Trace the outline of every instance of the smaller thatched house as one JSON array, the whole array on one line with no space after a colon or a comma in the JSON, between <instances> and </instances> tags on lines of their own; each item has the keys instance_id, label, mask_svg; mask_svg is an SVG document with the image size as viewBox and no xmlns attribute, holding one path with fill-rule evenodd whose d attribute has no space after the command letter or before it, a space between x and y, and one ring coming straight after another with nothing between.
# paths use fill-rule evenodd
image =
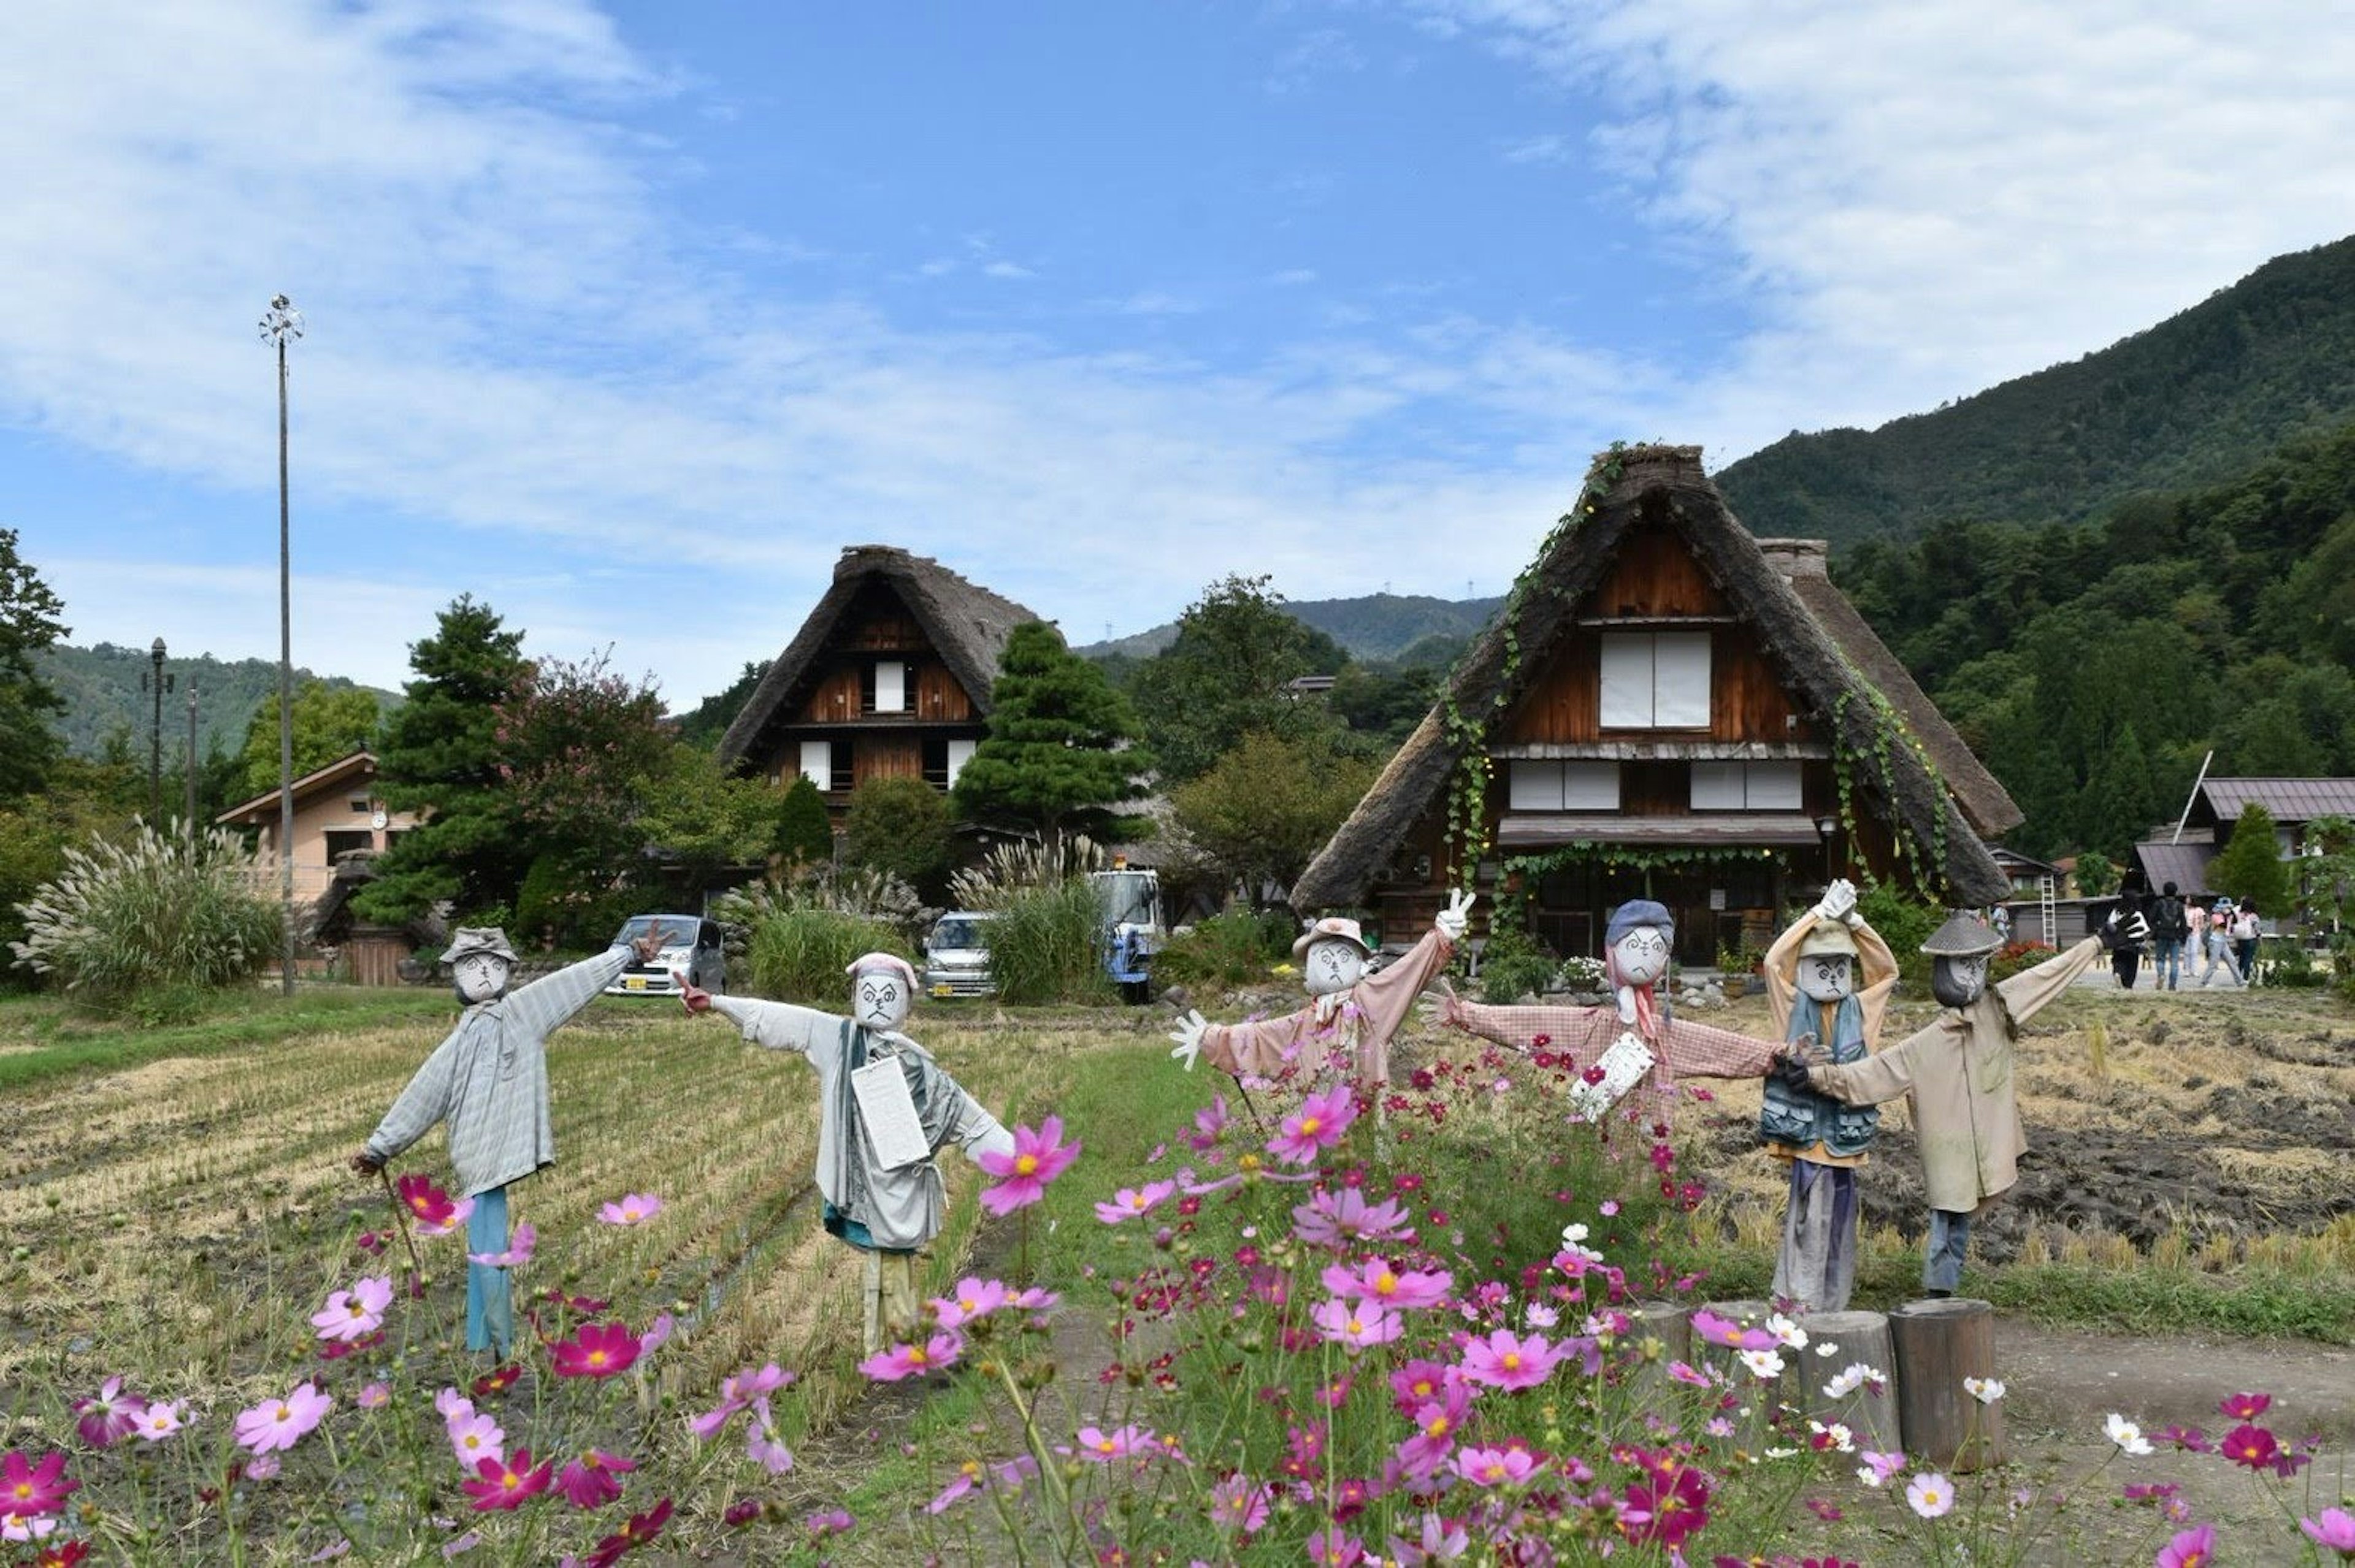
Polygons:
<instances>
[{"instance_id":1,"label":"smaller thatched house","mask_svg":"<svg viewBox=\"0 0 2355 1568\"><path fill-rule=\"evenodd\" d=\"M1464 656L1441 699L1294 888L1291 901L1303 912L1348 905L1382 917L1387 936L1412 935L1439 906L1463 857L1473 854L1484 894L1512 893L1535 933L1563 955L1597 953L1606 912L1629 897L1655 897L1678 913L1679 959L1708 964L1721 948L1763 944L1784 911L1838 874L1899 876L1961 905L1993 903L2009 886L1982 840L2018 823L2019 810L1827 576L1820 541L1755 539L1739 525L1701 468L1698 448L1648 446L1609 453L1493 624Z\"/></svg>"},{"instance_id":2,"label":"smaller thatched house","mask_svg":"<svg viewBox=\"0 0 2355 1568\"><path fill-rule=\"evenodd\" d=\"M855 787L875 777L920 777L945 792L985 733L1000 654L1013 627L1039 617L930 560L888 545L860 545L843 549L830 587L768 670L720 741L719 759L783 784L798 773L813 780L838 816Z\"/></svg>"}]
</instances>

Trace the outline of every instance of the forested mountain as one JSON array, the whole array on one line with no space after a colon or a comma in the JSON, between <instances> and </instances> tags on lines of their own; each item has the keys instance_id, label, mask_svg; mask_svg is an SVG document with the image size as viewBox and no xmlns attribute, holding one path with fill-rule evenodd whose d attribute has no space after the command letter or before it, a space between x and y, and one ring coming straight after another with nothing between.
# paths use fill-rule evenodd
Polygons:
<instances>
[{"instance_id":1,"label":"forested mountain","mask_svg":"<svg viewBox=\"0 0 2355 1568\"><path fill-rule=\"evenodd\" d=\"M1424 595L1401 595L1386 592L1352 598L1284 602L1284 610L1295 619L1324 634L1356 659L1445 666L1487 624L1502 603L1501 597L1453 601ZM1084 656L1101 660L1115 654L1143 658L1164 650L1176 636L1178 626L1174 621L1136 635L1074 649Z\"/></svg>"},{"instance_id":2,"label":"forested mountain","mask_svg":"<svg viewBox=\"0 0 2355 1568\"><path fill-rule=\"evenodd\" d=\"M2012 380L1932 412L1896 420L1870 432L1850 428L1789 436L1725 468L1715 477L1737 515L1754 534L1823 537L1841 545L1885 532L1914 537L1931 524L1953 521L2085 522L2131 495L2228 484L2287 439L2355 420L2355 238L2270 261L2242 281L2163 323L2080 359Z\"/></svg>"},{"instance_id":3,"label":"forested mountain","mask_svg":"<svg viewBox=\"0 0 2355 1568\"><path fill-rule=\"evenodd\" d=\"M142 688L142 679L153 670L149 650L101 643L86 649L59 645L36 656L37 671L66 703L56 722L72 755L101 756L113 735L120 733L138 758L145 757L155 720L154 694ZM197 696L199 758L218 750L233 754L243 746L248 726L261 702L277 699L280 675L275 662L258 659L220 661L204 654L189 659L168 653L164 669L176 683L162 703L162 738L167 766L183 755L187 739L186 696L192 681ZM297 688L314 677L339 690L357 684L342 677L316 677L300 667L294 672ZM398 703L398 694L378 691L385 706Z\"/></svg>"}]
</instances>

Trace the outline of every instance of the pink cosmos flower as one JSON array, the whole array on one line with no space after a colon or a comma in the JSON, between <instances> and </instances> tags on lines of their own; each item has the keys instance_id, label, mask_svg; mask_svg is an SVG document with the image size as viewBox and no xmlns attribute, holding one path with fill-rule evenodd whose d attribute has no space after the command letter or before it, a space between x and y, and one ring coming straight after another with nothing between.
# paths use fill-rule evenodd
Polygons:
<instances>
[{"instance_id":1,"label":"pink cosmos flower","mask_svg":"<svg viewBox=\"0 0 2355 1568\"><path fill-rule=\"evenodd\" d=\"M2279 1447L2276 1438L2268 1429L2245 1423L2223 1437L2216 1450L2227 1459L2254 1470L2264 1468L2273 1463Z\"/></svg>"},{"instance_id":2,"label":"pink cosmos flower","mask_svg":"<svg viewBox=\"0 0 2355 1568\"><path fill-rule=\"evenodd\" d=\"M1699 1471L1685 1467L1669 1473L1656 1470L1644 1480L1627 1485L1623 1499L1629 1511L1625 1517L1631 1538L1640 1542L1656 1542L1675 1552L1688 1537L1707 1525L1710 1485Z\"/></svg>"},{"instance_id":3,"label":"pink cosmos flower","mask_svg":"<svg viewBox=\"0 0 2355 1568\"><path fill-rule=\"evenodd\" d=\"M62 1479L67 1456L62 1451L47 1454L37 1467L22 1452L12 1450L0 1456L0 1512L25 1518L56 1513L63 1509L67 1499L81 1483Z\"/></svg>"},{"instance_id":4,"label":"pink cosmos flower","mask_svg":"<svg viewBox=\"0 0 2355 1568\"><path fill-rule=\"evenodd\" d=\"M1774 1335L1763 1329L1751 1329L1703 1308L1694 1313L1691 1319L1692 1330L1712 1343L1739 1350L1772 1350L1780 1343Z\"/></svg>"},{"instance_id":5,"label":"pink cosmos flower","mask_svg":"<svg viewBox=\"0 0 2355 1568\"><path fill-rule=\"evenodd\" d=\"M381 1382L372 1382L361 1387L356 1397L356 1402L361 1409L374 1409L382 1407L389 1402L390 1394L389 1385Z\"/></svg>"},{"instance_id":6,"label":"pink cosmos flower","mask_svg":"<svg viewBox=\"0 0 2355 1568\"><path fill-rule=\"evenodd\" d=\"M1047 1116L1036 1130L1023 1125L1013 1129L1015 1147L1013 1153L983 1152L977 1156L977 1164L996 1181L979 1195L982 1204L1000 1217L1041 1200L1045 1186L1069 1168L1082 1149L1080 1142L1062 1143L1062 1125L1060 1116Z\"/></svg>"},{"instance_id":7,"label":"pink cosmos flower","mask_svg":"<svg viewBox=\"0 0 2355 1568\"><path fill-rule=\"evenodd\" d=\"M2252 1422L2269 1409L2272 1403L2271 1395L2263 1392L2243 1392L2232 1393L2219 1403L2220 1413L2243 1423Z\"/></svg>"},{"instance_id":8,"label":"pink cosmos flower","mask_svg":"<svg viewBox=\"0 0 2355 1568\"><path fill-rule=\"evenodd\" d=\"M446 1432L461 1468L478 1471L481 1461L504 1457L504 1431L489 1413L474 1413L470 1406L465 1415L450 1417L446 1424Z\"/></svg>"},{"instance_id":9,"label":"pink cosmos flower","mask_svg":"<svg viewBox=\"0 0 2355 1568\"><path fill-rule=\"evenodd\" d=\"M300 1438L317 1426L334 1402L308 1382L298 1384L282 1399L267 1400L240 1413L234 1424L235 1442L258 1456L279 1450L290 1450Z\"/></svg>"},{"instance_id":10,"label":"pink cosmos flower","mask_svg":"<svg viewBox=\"0 0 2355 1568\"><path fill-rule=\"evenodd\" d=\"M969 1276L958 1282L950 1296L931 1299L939 1325L943 1328L956 1328L1007 1306L1013 1296L1002 1282L983 1280Z\"/></svg>"},{"instance_id":11,"label":"pink cosmos flower","mask_svg":"<svg viewBox=\"0 0 2355 1568\"><path fill-rule=\"evenodd\" d=\"M980 1489L986 1482L988 1466L981 1459L966 1459L959 1467L948 1484L926 1504L926 1512L937 1515Z\"/></svg>"},{"instance_id":12,"label":"pink cosmos flower","mask_svg":"<svg viewBox=\"0 0 2355 1568\"><path fill-rule=\"evenodd\" d=\"M1337 1084L1321 1093L1309 1095L1299 1109L1282 1121L1277 1136L1266 1144L1268 1154L1288 1164L1305 1166L1315 1162L1322 1151L1337 1144L1357 1117L1354 1093L1347 1083Z\"/></svg>"},{"instance_id":13,"label":"pink cosmos flower","mask_svg":"<svg viewBox=\"0 0 2355 1568\"><path fill-rule=\"evenodd\" d=\"M1363 1544L1357 1537L1347 1534L1337 1523L1326 1531L1311 1534L1306 1543L1310 1562L1316 1568L1353 1568L1365 1560Z\"/></svg>"},{"instance_id":14,"label":"pink cosmos flower","mask_svg":"<svg viewBox=\"0 0 2355 1568\"><path fill-rule=\"evenodd\" d=\"M380 1328L393 1295L390 1276L362 1277L349 1291L336 1291L328 1297L324 1309L309 1318L320 1339L349 1342L362 1338Z\"/></svg>"},{"instance_id":15,"label":"pink cosmos flower","mask_svg":"<svg viewBox=\"0 0 2355 1568\"><path fill-rule=\"evenodd\" d=\"M133 1434L143 1440L150 1443L158 1442L176 1435L186 1423L186 1402L157 1402L146 1405L141 1413ZM0 1503L5 1503L5 1498L0 1498Z\"/></svg>"},{"instance_id":16,"label":"pink cosmos flower","mask_svg":"<svg viewBox=\"0 0 2355 1568\"><path fill-rule=\"evenodd\" d=\"M1436 1513L1426 1511L1421 1516L1419 1540L1412 1543L1393 1535L1387 1540L1391 1553L1401 1568L1424 1568L1428 1564L1455 1561L1465 1555L1469 1548L1469 1532L1461 1524L1452 1524Z\"/></svg>"},{"instance_id":17,"label":"pink cosmos flower","mask_svg":"<svg viewBox=\"0 0 2355 1568\"><path fill-rule=\"evenodd\" d=\"M528 1263L536 1249L537 1229L527 1221L515 1226L507 1249L501 1252L466 1254L471 1263L495 1267L517 1267Z\"/></svg>"},{"instance_id":18,"label":"pink cosmos flower","mask_svg":"<svg viewBox=\"0 0 2355 1568\"><path fill-rule=\"evenodd\" d=\"M1463 1375L1454 1366L1418 1357L1393 1370L1388 1377L1394 1405L1403 1414L1412 1416L1421 1406L1441 1397L1444 1391L1461 1382Z\"/></svg>"},{"instance_id":19,"label":"pink cosmos flower","mask_svg":"<svg viewBox=\"0 0 2355 1568\"><path fill-rule=\"evenodd\" d=\"M1544 1383L1564 1354L1549 1344L1542 1336L1533 1334L1520 1340L1508 1329L1492 1330L1486 1339L1471 1339L1464 1347L1462 1371L1466 1380L1510 1391L1527 1389Z\"/></svg>"},{"instance_id":20,"label":"pink cosmos flower","mask_svg":"<svg viewBox=\"0 0 2355 1568\"><path fill-rule=\"evenodd\" d=\"M1477 1487L1517 1486L1526 1482L1542 1465L1528 1450L1518 1447L1473 1447L1461 1450L1454 1456L1456 1474Z\"/></svg>"},{"instance_id":21,"label":"pink cosmos flower","mask_svg":"<svg viewBox=\"0 0 2355 1568\"><path fill-rule=\"evenodd\" d=\"M1199 1152L1207 1151L1216 1146L1229 1121L1229 1111L1222 1094L1217 1094L1209 1108L1197 1111L1194 1120L1195 1132L1185 1136L1184 1142Z\"/></svg>"},{"instance_id":22,"label":"pink cosmos flower","mask_svg":"<svg viewBox=\"0 0 2355 1568\"><path fill-rule=\"evenodd\" d=\"M1950 1511L1955 1504L1954 1488L1943 1475L1933 1472L1918 1475L1907 1485L1906 1497L1908 1503L1918 1516L1926 1519L1938 1518Z\"/></svg>"},{"instance_id":23,"label":"pink cosmos flower","mask_svg":"<svg viewBox=\"0 0 2355 1568\"><path fill-rule=\"evenodd\" d=\"M1075 1445L1066 1451L1078 1460L1101 1464L1140 1456L1154 1456L1161 1451L1150 1432L1131 1424L1108 1433L1093 1425L1079 1428Z\"/></svg>"},{"instance_id":24,"label":"pink cosmos flower","mask_svg":"<svg viewBox=\"0 0 2355 1568\"><path fill-rule=\"evenodd\" d=\"M639 1224L662 1211L664 1205L659 1197L650 1193L631 1193L615 1202L607 1202L598 1211L599 1221L611 1225L624 1226Z\"/></svg>"},{"instance_id":25,"label":"pink cosmos flower","mask_svg":"<svg viewBox=\"0 0 2355 1568\"><path fill-rule=\"evenodd\" d=\"M245 1479L259 1482L275 1478L281 1473L282 1462L276 1454L260 1454L242 1466L242 1475Z\"/></svg>"},{"instance_id":26,"label":"pink cosmos flower","mask_svg":"<svg viewBox=\"0 0 2355 1568\"><path fill-rule=\"evenodd\" d=\"M1698 1388L1708 1388L1713 1385L1708 1375L1685 1362L1672 1360L1668 1366L1668 1375L1673 1381Z\"/></svg>"},{"instance_id":27,"label":"pink cosmos flower","mask_svg":"<svg viewBox=\"0 0 2355 1568\"><path fill-rule=\"evenodd\" d=\"M1342 1264L1328 1264L1321 1273L1322 1283L1335 1294L1372 1303L1391 1310L1416 1310L1442 1306L1453 1287L1452 1275L1444 1271L1410 1271L1396 1269L1386 1259L1369 1259L1353 1271Z\"/></svg>"},{"instance_id":28,"label":"pink cosmos flower","mask_svg":"<svg viewBox=\"0 0 2355 1568\"><path fill-rule=\"evenodd\" d=\"M1858 1478L1869 1487L1882 1488L1906 1467L1907 1459L1902 1452L1881 1453L1867 1450L1859 1455L1862 1462L1857 1471Z\"/></svg>"},{"instance_id":29,"label":"pink cosmos flower","mask_svg":"<svg viewBox=\"0 0 2355 1568\"><path fill-rule=\"evenodd\" d=\"M530 1451L519 1449L512 1465L486 1456L476 1467L479 1479L461 1481L462 1489L475 1499L471 1507L476 1511L510 1511L549 1488L553 1475L553 1461L532 1468Z\"/></svg>"},{"instance_id":30,"label":"pink cosmos flower","mask_svg":"<svg viewBox=\"0 0 2355 1568\"><path fill-rule=\"evenodd\" d=\"M472 1402L453 1387L446 1386L435 1395L434 1403L436 1410L447 1423L453 1423L474 1413Z\"/></svg>"},{"instance_id":31,"label":"pink cosmos flower","mask_svg":"<svg viewBox=\"0 0 2355 1568\"><path fill-rule=\"evenodd\" d=\"M855 1520L847 1510L837 1508L812 1512L805 1522L807 1530L814 1539L822 1539L830 1535L848 1532L855 1525Z\"/></svg>"},{"instance_id":32,"label":"pink cosmos flower","mask_svg":"<svg viewBox=\"0 0 2355 1568\"><path fill-rule=\"evenodd\" d=\"M1405 1328L1401 1317L1371 1302L1334 1299L1322 1303L1312 1311L1311 1317L1324 1339L1339 1343L1353 1352L1400 1339Z\"/></svg>"},{"instance_id":33,"label":"pink cosmos flower","mask_svg":"<svg viewBox=\"0 0 2355 1568\"><path fill-rule=\"evenodd\" d=\"M572 1340L557 1342L549 1347L551 1369L558 1376L603 1378L623 1371L636 1361L642 1350L642 1342L620 1323L606 1325L582 1325Z\"/></svg>"},{"instance_id":34,"label":"pink cosmos flower","mask_svg":"<svg viewBox=\"0 0 2355 1568\"><path fill-rule=\"evenodd\" d=\"M747 1368L722 1379L719 1405L695 1417L690 1423L690 1429L698 1439L709 1440L717 1435L735 1413L745 1409L755 1400L794 1383L798 1374L782 1370L774 1361L757 1369Z\"/></svg>"},{"instance_id":35,"label":"pink cosmos flower","mask_svg":"<svg viewBox=\"0 0 2355 1568\"><path fill-rule=\"evenodd\" d=\"M753 1401L752 1420L748 1424L747 1456L773 1476L783 1475L794 1469L794 1457L777 1432L768 1399L764 1394Z\"/></svg>"},{"instance_id":36,"label":"pink cosmos flower","mask_svg":"<svg viewBox=\"0 0 2355 1568\"><path fill-rule=\"evenodd\" d=\"M144 1403L138 1395L123 1393L121 1377L106 1379L96 1400L77 1400L73 1406L78 1414L77 1429L85 1441L97 1447L106 1447L132 1434Z\"/></svg>"},{"instance_id":37,"label":"pink cosmos flower","mask_svg":"<svg viewBox=\"0 0 2355 1568\"><path fill-rule=\"evenodd\" d=\"M1212 1486L1209 1515L1212 1524L1223 1533L1250 1535L1264 1526L1269 1515L1271 1488L1241 1473L1230 1474Z\"/></svg>"},{"instance_id":38,"label":"pink cosmos flower","mask_svg":"<svg viewBox=\"0 0 2355 1568\"><path fill-rule=\"evenodd\" d=\"M1309 1246L1340 1246L1351 1241L1372 1243L1412 1239L1412 1232L1406 1224L1406 1211L1396 1200L1387 1200L1378 1205L1368 1205L1360 1189L1346 1186L1336 1192L1321 1189L1312 1194L1308 1202L1292 1210L1295 1235Z\"/></svg>"},{"instance_id":39,"label":"pink cosmos flower","mask_svg":"<svg viewBox=\"0 0 2355 1568\"><path fill-rule=\"evenodd\" d=\"M1107 1224L1117 1224L1146 1214L1175 1193L1177 1185L1172 1179L1149 1183L1141 1189L1120 1189L1112 1202L1099 1202L1093 1207L1100 1221Z\"/></svg>"},{"instance_id":40,"label":"pink cosmos flower","mask_svg":"<svg viewBox=\"0 0 2355 1568\"><path fill-rule=\"evenodd\" d=\"M53 1533L59 1522L55 1516L21 1513L0 1509L0 1541L27 1543L39 1541Z\"/></svg>"},{"instance_id":41,"label":"pink cosmos flower","mask_svg":"<svg viewBox=\"0 0 2355 1568\"><path fill-rule=\"evenodd\" d=\"M1469 1411L1471 1397L1468 1386L1459 1381L1450 1384L1442 1399L1420 1405L1412 1416L1417 1432L1399 1445L1394 1456L1402 1470L1418 1480L1433 1476L1451 1455Z\"/></svg>"},{"instance_id":42,"label":"pink cosmos flower","mask_svg":"<svg viewBox=\"0 0 2355 1568\"><path fill-rule=\"evenodd\" d=\"M859 1362L857 1370L874 1381L895 1381L940 1371L955 1364L962 1354L962 1339L951 1332L933 1335L923 1346L901 1344Z\"/></svg>"},{"instance_id":43,"label":"pink cosmos flower","mask_svg":"<svg viewBox=\"0 0 2355 1568\"><path fill-rule=\"evenodd\" d=\"M621 1497L623 1488L615 1477L636 1469L635 1462L591 1447L564 1466L555 1483L561 1495L577 1509L588 1509L600 1507ZM527 1455L519 1455L519 1459L527 1464Z\"/></svg>"},{"instance_id":44,"label":"pink cosmos flower","mask_svg":"<svg viewBox=\"0 0 2355 1568\"><path fill-rule=\"evenodd\" d=\"M400 1199L416 1221L422 1225L446 1226L455 1210L449 1194L422 1175L413 1174L401 1177L397 1183Z\"/></svg>"},{"instance_id":45,"label":"pink cosmos flower","mask_svg":"<svg viewBox=\"0 0 2355 1568\"><path fill-rule=\"evenodd\" d=\"M2342 1560L2355 1560L2355 1515L2336 1508L2323 1509L2317 1519L2300 1519L2300 1529L2310 1538L2323 1547L2338 1553Z\"/></svg>"},{"instance_id":46,"label":"pink cosmos flower","mask_svg":"<svg viewBox=\"0 0 2355 1568\"><path fill-rule=\"evenodd\" d=\"M2215 1534L2213 1524L2203 1524L2176 1534L2154 1559L2154 1568L2213 1568Z\"/></svg>"},{"instance_id":47,"label":"pink cosmos flower","mask_svg":"<svg viewBox=\"0 0 2355 1568\"><path fill-rule=\"evenodd\" d=\"M476 1204L476 1199L468 1197L458 1200L440 1221L421 1221L417 1227L417 1234L421 1237L437 1238L452 1234L469 1221Z\"/></svg>"}]
</instances>

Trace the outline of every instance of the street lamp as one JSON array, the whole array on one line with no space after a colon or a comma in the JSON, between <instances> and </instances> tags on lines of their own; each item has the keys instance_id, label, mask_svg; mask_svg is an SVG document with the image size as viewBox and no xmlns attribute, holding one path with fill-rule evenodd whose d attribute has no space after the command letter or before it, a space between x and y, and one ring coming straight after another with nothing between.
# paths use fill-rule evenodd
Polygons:
<instances>
[{"instance_id":1,"label":"street lamp","mask_svg":"<svg viewBox=\"0 0 2355 1568\"><path fill-rule=\"evenodd\" d=\"M172 678L163 671L167 651L165 640L160 635L155 639L150 651L152 672L143 674L142 687L153 693L153 712L151 736L150 801L148 821L151 828L160 816L160 738L163 695L171 688Z\"/></svg>"},{"instance_id":2,"label":"street lamp","mask_svg":"<svg viewBox=\"0 0 2355 1568\"><path fill-rule=\"evenodd\" d=\"M295 938L293 862L293 765L291 628L291 561L289 509L287 345L304 335L304 319L284 293L275 294L259 325L261 337L274 347L277 364L280 525L279 532L281 650L280 671L281 808L277 848L281 864L282 904L282 995L292 997L294 986Z\"/></svg>"}]
</instances>

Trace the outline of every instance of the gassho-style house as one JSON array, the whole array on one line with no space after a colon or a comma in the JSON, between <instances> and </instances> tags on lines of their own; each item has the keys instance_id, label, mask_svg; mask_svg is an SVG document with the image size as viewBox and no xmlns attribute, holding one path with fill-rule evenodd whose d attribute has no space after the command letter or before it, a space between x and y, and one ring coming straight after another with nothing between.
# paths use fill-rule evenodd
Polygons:
<instances>
[{"instance_id":1,"label":"gassho-style house","mask_svg":"<svg viewBox=\"0 0 2355 1568\"><path fill-rule=\"evenodd\" d=\"M1765 946L1783 912L1839 875L1896 877L1961 907L1995 903L2010 887L1983 840L2019 823L2020 812L1828 578L1822 541L1755 539L1734 518L1691 447L1643 446L1607 453L1494 624L1460 662L1441 699L1295 884L1290 901L1302 913L1351 907L1379 919L1387 942L1412 941L1429 923L1470 856L1481 892L1522 900L1530 931L1562 955L1597 954L1607 912L1630 897L1656 898L1677 914L1678 961L1707 965L1721 949Z\"/></svg>"}]
</instances>

